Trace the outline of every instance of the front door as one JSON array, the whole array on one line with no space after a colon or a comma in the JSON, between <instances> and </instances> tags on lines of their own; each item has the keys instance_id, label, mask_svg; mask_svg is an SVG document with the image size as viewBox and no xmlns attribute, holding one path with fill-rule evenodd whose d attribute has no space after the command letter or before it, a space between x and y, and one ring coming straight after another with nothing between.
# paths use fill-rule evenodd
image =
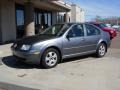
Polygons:
<instances>
[{"instance_id":1,"label":"front door","mask_svg":"<svg viewBox=\"0 0 120 90\"><path fill-rule=\"evenodd\" d=\"M63 42L63 54L66 58L66 56L74 55L84 52L85 47L84 49L83 47L85 42L84 33L83 25L81 24L77 24L79 25L74 25L69 31Z\"/></svg>"}]
</instances>

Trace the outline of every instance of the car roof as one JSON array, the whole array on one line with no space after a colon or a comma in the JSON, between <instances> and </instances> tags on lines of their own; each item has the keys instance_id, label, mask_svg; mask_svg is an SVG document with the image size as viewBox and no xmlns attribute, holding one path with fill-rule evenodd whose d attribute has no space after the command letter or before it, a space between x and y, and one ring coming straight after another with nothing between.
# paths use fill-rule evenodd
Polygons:
<instances>
[{"instance_id":1,"label":"car roof","mask_svg":"<svg viewBox=\"0 0 120 90\"><path fill-rule=\"evenodd\" d=\"M86 21L85 23L77 22L70 22L68 23L57 23L60 24L86 24Z\"/></svg>"},{"instance_id":2,"label":"car roof","mask_svg":"<svg viewBox=\"0 0 120 90\"><path fill-rule=\"evenodd\" d=\"M57 23L60 24L72 24L70 25L79 24L93 24L91 25L96 24L102 24L102 22L82 22L84 23L80 22L71 22L67 23ZM56 25L56 24L55 23L55 25Z\"/></svg>"},{"instance_id":3,"label":"car roof","mask_svg":"<svg viewBox=\"0 0 120 90\"><path fill-rule=\"evenodd\" d=\"M96 24L102 24L102 22L89 22L87 23Z\"/></svg>"}]
</instances>

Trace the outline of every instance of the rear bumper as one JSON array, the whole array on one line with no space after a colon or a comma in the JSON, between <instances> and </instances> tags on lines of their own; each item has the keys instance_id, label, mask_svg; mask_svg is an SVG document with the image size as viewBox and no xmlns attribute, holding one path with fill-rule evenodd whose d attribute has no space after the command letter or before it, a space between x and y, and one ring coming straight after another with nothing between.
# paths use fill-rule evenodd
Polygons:
<instances>
[{"instance_id":1,"label":"rear bumper","mask_svg":"<svg viewBox=\"0 0 120 90\"><path fill-rule=\"evenodd\" d=\"M12 49L13 56L14 56L19 60L26 63L31 64L35 64L39 65L40 63L40 53L39 52L35 52L29 53L31 52L25 52L17 51Z\"/></svg>"}]
</instances>

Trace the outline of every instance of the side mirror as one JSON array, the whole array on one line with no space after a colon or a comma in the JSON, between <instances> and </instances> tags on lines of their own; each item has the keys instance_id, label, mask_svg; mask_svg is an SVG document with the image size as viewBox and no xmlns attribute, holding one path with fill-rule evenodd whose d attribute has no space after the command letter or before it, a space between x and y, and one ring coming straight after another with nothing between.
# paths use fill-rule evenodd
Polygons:
<instances>
[{"instance_id":1,"label":"side mirror","mask_svg":"<svg viewBox=\"0 0 120 90\"><path fill-rule=\"evenodd\" d=\"M73 37L73 34L72 33L68 33L66 37L68 39L69 39Z\"/></svg>"},{"instance_id":2,"label":"side mirror","mask_svg":"<svg viewBox=\"0 0 120 90\"><path fill-rule=\"evenodd\" d=\"M70 30L67 35L66 38L68 39L72 37L73 37L73 35L72 30Z\"/></svg>"},{"instance_id":3,"label":"side mirror","mask_svg":"<svg viewBox=\"0 0 120 90\"><path fill-rule=\"evenodd\" d=\"M66 37L68 40L70 37L70 35L68 33Z\"/></svg>"}]
</instances>

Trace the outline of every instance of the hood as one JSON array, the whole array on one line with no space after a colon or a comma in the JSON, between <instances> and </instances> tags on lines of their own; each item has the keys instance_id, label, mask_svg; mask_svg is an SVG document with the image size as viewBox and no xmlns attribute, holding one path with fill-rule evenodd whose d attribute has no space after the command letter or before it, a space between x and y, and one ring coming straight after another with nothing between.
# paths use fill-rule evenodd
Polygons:
<instances>
[{"instance_id":1,"label":"hood","mask_svg":"<svg viewBox=\"0 0 120 90\"><path fill-rule=\"evenodd\" d=\"M56 37L52 35L34 35L36 36L32 36L26 37L16 41L15 43L20 44L32 45L32 44L46 40L51 39Z\"/></svg>"}]
</instances>

